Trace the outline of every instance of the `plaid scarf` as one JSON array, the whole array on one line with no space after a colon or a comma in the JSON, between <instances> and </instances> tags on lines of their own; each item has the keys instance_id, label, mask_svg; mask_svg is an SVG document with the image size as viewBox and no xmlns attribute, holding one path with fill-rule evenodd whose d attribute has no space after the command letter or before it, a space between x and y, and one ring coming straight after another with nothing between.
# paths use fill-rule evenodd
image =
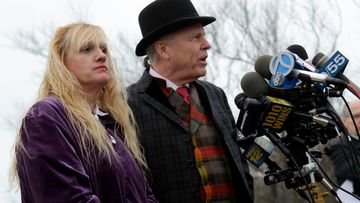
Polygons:
<instances>
[{"instance_id":1,"label":"plaid scarf","mask_svg":"<svg viewBox=\"0 0 360 203\"><path fill-rule=\"evenodd\" d=\"M163 91L168 98L170 103L175 107L175 110L182 120L185 127L188 129L192 136L192 140L197 168L201 178L202 184L200 191L201 198L203 202L232 202L232 191L230 174L223 148L221 145L220 137L215 127L202 106L196 88L190 85L190 91L191 105L185 102L182 96L175 91L169 88L163 88Z\"/></svg>"}]
</instances>

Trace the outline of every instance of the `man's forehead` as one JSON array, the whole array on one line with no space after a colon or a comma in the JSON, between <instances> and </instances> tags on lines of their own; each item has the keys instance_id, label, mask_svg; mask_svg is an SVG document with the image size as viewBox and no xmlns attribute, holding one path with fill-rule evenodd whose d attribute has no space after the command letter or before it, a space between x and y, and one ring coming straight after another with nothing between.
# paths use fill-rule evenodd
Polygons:
<instances>
[{"instance_id":1,"label":"man's forehead","mask_svg":"<svg viewBox=\"0 0 360 203\"><path fill-rule=\"evenodd\" d=\"M204 32L204 30L203 26L199 23L195 24L193 24L180 29L175 31L174 33L187 33L191 32L189 33L194 32Z\"/></svg>"}]
</instances>

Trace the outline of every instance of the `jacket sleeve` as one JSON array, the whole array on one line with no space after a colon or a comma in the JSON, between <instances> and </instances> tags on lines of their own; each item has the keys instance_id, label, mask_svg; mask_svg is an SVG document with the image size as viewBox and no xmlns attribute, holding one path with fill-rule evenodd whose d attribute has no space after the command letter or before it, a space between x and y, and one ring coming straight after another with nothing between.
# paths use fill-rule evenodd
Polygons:
<instances>
[{"instance_id":1,"label":"jacket sleeve","mask_svg":"<svg viewBox=\"0 0 360 203\"><path fill-rule=\"evenodd\" d=\"M243 156L239 156L241 157L241 161L248 186L249 191L252 199L254 199L254 184L252 175L251 175L249 166L247 161ZM230 107L225 93L222 89L221 91L224 99L224 103L228 112L229 116L231 120L232 130L232 138L235 138L237 135L238 130L235 124L235 121ZM241 151L239 146L239 152L241 155Z\"/></svg>"},{"instance_id":2,"label":"jacket sleeve","mask_svg":"<svg viewBox=\"0 0 360 203\"><path fill-rule=\"evenodd\" d=\"M355 174L354 176L354 170L356 170L356 165L357 167L356 161L354 158L360 159L360 142L356 140L353 140L353 146L355 151L353 152L345 139L348 139L345 137L341 137L335 145L331 146L330 151L330 158L332 159L334 168L334 172L337 180L339 184L341 184L346 180L350 180L353 182L358 182L358 181ZM351 156L356 156L354 157Z\"/></svg>"},{"instance_id":3,"label":"jacket sleeve","mask_svg":"<svg viewBox=\"0 0 360 203\"><path fill-rule=\"evenodd\" d=\"M84 168L75 146L75 138L70 136L71 132L69 128L58 121L49 116L43 115L38 116L29 116L24 119L21 131L21 135L22 147L17 151L18 163L18 171L22 196L26 196L30 202L81 202L96 203L100 202L99 198L92 194L89 177Z\"/></svg>"},{"instance_id":4,"label":"jacket sleeve","mask_svg":"<svg viewBox=\"0 0 360 203\"><path fill-rule=\"evenodd\" d=\"M156 199L154 194L153 193L152 189L151 189L149 184L147 180L147 185L146 183L147 189L146 188L147 196L147 203L158 203L158 200Z\"/></svg>"}]
</instances>

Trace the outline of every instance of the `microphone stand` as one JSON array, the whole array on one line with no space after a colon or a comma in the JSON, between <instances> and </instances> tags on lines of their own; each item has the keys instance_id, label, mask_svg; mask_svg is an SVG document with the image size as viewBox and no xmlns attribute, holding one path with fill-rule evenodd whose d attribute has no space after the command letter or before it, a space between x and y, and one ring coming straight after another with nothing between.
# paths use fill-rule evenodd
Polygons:
<instances>
[{"instance_id":1,"label":"microphone stand","mask_svg":"<svg viewBox=\"0 0 360 203\"><path fill-rule=\"evenodd\" d=\"M266 185L271 185L285 180L286 188L292 188L302 197L310 202L319 203L325 203L324 197L330 196L328 191L322 191L321 184L324 185L327 190L331 192L335 192L331 186L321 175L318 171L318 167L311 157L308 152L301 149L290 152L288 148L283 144L278 136L269 130L264 130L265 133L275 145L279 147L279 148L289 160L288 161L293 163L296 169L295 171L293 167L290 169L280 170L278 168L268 171L264 177L264 181ZM302 165L301 170L299 166L298 168L298 163ZM306 195L307 190L310 196ZM293 148L297 148L294 145Z\"/></svg>"},{"instance_id":2,"label":"microphone stand","mask_svg":"<svg viewBox=\"0 0 360 203\"><path fill-rule=\"evenodd\" d=\"M309 164L303 166L301 172L304 174L309 173L310 178L311 182L309 183L307 187L304 185L299 187L300 190L304 191L308 188L310 188L310 192L314 199L315 203L325 203L324 197L325 197L329 196L329 192L322 192L321 189L320 185L320 181L325 181L324 185L329 191L333 190L330 184L318 173L318 169L316 164L312 159L308 153L307 151L306 154Z\"/></svg>"}]
</instances>

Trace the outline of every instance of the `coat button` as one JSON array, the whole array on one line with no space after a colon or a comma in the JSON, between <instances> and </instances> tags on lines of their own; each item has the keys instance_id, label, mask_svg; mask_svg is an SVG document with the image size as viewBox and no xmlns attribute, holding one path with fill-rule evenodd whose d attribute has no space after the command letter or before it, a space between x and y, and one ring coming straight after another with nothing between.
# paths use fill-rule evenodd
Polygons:
<instances>
[{"instance_id":1,"label":"coat button","mask_svg":"<svg viewBox=\"0 0 360 203\"><path fill-rule=\"evenodd\" d=\"M192 191L194 195L198 197L199 196L200 196L199 188L192 188Z\"/></svg>"},{"instance_id":2,"label":"coat button","mask_svg":"<svg viewBox=\"0 0 360 203\"><path fill-rule=\"evenodd\" d=\"M190 136L187 136L184 138L185 142L189 142L190 140Z\"/></svg>"},{"instance_id":3,"label":"coat button","mask_svg":"<svg viewBox=\"0 0 360 203\"><path fill-rule=\"evenodd\" d=\"M190 160L188 160L187 163L190 168L193 168L194 166L194 161Z\"/></svg>"}]
</instances>

